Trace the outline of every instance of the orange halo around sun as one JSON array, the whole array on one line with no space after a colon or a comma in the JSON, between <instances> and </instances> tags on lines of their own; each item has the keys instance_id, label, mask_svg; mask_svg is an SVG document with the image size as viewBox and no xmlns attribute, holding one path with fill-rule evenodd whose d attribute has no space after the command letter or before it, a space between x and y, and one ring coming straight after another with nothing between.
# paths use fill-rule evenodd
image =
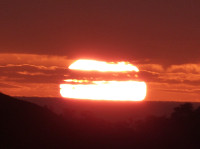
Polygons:
<instances>
[{"instance_id":1,"label":"orange halo around sun","mask_svg":"<svg viewBox=\"0 0 200 149\"><path fill-rule=\"evenodd\" d=\"M140 101L145 99L146 95L146 89L147 91L146 83L142 81L131 80L125 81L106 81L102 80L102 81L80 80L73 79L69 79L67 80L63 80L67 83L65 84L60 84L60 93L62 97L80 99L102 100L128 101ZM127 62L109 63L100 61L92 60L77 60L69 66L69 69L73 70L88 71L99 71L100 73L113 72L129 72L133 71L138 72L139 70L137 67Z\"/></svg>"}]
</instances>

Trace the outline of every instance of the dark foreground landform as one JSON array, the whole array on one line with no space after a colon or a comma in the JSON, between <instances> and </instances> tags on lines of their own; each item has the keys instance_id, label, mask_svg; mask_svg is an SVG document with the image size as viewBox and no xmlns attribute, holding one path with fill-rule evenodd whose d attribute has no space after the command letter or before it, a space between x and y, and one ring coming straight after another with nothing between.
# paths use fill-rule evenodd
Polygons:
<instances>
[{"instance_id":1,"label":"dark foreground landform","mask_svg":"<svg viewBox=\"0 0 200 149\"><path fill-rule=\"evenodd\" d=\"M95 149L127 149L131 148L138 149L150 148L171 149L175 148L186 149L200 149L200 107L193 107L193 104L187 103L179 104L175 107L169 105L158 107L162 104L137 103L133 104L129 103L106 102L94 101L76 101L59 99L55 110L55 106L50 107L49 105L55 105L56 103L52 101L52 104L44 104L41 99L37 104L17 99L0 93L0 117L1 115L0 132L1 137L0 146L1 149L14 148L30 148L28 149L37 148L65 148L74 149L78 148ZM62 107L62 111L58 111L58 107ZM54 112L49 109L53 108ZM42 107L41 105L46 105Z\"/></svg>"},{"instance_id":2,"label":"dark foreground landform","mask_svg":"<svg viewBox=\"0 0 200 149\"><path fill-rule=\"evenodd\" d=\"M112 122L130 121L130 120L135 122L135 121L143 119L152 115L155 116L170 116L173 111L175 107L177 107L182 104L184 103L182 102L154 101L147 101L147 100L139 102L129 101L103 101L93 100L71 99L65 98L59 97L61 98L49 97L15 97L18 99L36 104L40 106L45 107L58 114L59 115L65 113L66 111L71 113L74 117L80 117L83 113L87 113L92 115L97 118ZM193 103L194 108L200 107L200 103L194 103L193 101L192 105Z\"/></svg>"}]
</instances>

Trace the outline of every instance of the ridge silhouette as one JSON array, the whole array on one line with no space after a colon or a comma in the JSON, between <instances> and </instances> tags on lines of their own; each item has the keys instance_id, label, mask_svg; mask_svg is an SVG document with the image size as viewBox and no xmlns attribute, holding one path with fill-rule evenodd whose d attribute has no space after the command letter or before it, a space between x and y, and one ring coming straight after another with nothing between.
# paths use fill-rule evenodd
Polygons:
<instances>
[{"instance_id":1,"label":"ridge silhouette","mask_svg":"<svg viewBox=\"0 0 200 149\"><path fill-rule=\"evenodd\" d=\"M34 104L16 99L6 95L0 93L0 119L1 117L0 130L1 140L0 147L1 149L6 148L35 148L52 147L56 145L55 143L59 143L59 140L55 137L60 137L63 130L60 129L62 126L63 128L61 118L54 113L47 109Z\"/></svg>"},{"instance_id":2,"label":"ridge silhouette","mask_svg":"<svg viewBox=\"0 0 200 149\"><path fill-rule=\"evenodd\" d=\"M0 116L1 120L0 127L0 149L17 148L27 148L31 149L40 148L83 148L100 149L104 148L123 149L129 149L133 148L140 149L152 148L173 149L173 148L180 149L200 149L200 140L199 142L200 134L200 107L194 109L191 103L186 103L176 107L170 116L151 116L147 117L143 120L138 120L137 122L127 121L113 123L97 118L93 113L84 111L79 118L73 116L74 112L67 109L62 115L56 114L47 108L38 106L38 105L24 101L19 100L9 96L0 93Z\"/></svg>"}]
</instances>

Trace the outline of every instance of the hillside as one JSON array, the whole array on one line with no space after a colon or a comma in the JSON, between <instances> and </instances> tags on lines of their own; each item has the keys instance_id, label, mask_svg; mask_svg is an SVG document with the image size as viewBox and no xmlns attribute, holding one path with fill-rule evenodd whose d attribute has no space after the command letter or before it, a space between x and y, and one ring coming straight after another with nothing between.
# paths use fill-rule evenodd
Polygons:
<instances>
[{"instance_id":1,"label":"hillside","mask_svg":"<svg viewBox=\"0 0 200 149\"><path fill-rule=\"evenodd\" d=\"M122 119L124 115L128 114L133 117L147 114L149 110L154 110L146 108L149 107L138 103L134 110L130 110L134 106L126 103L125 105L116 103L104 102L78 102L71 101L69 105L62 100L65 104L66 107L61 116L56 114L44 107L39 106L35 104L19 100L3 94L0 94L0 115L1 119L0 128L0 148L3 149L13 148L14 149L18 148L41 149L47 148L48 149L66 148L73 149L85 148L90 149L131 149L133 148L138 149L155 148L170 149L174 148L179 149L186 149L190 148L195 149L199 149L200 145L199 141L200 133L199 124L200 126L200 107L194 109L191 103L182 104L175 108L168 117L151 115L141 120ZM110 115L107 117L119 116L122 121L111 121L99 116L102 115ZM77 112L72 109L79 109L79 116L77 116Z\"/></svg>"},{"instance_id":2,"label":"hillside","mask_svg":"<svg viewBox=\"0 0 200 149\"><path fill-rule=\"evenodd\" d=\"M79 116L84 112L90 113L94 115L96 117L107 121L116 122L131 120L136 121L142 119L144 119L149 116L168 116L172 113L174 108L184 103L179 102L155 101L131 102L116 101L104 101L86 100L70 99L64 98L42 97L18 97L18 99L25 101L26 101L39 105L43 107L47 107L51 110L58 114L62 114L66 112L66 111L70 112L70 110L74 117L75 116ZM196 108L200 105L200 103L192 103L195 109Z\"/></svg>"},{"instance_id":3,"label":"hillside","mask_svg":"<svg viewBox=\"0 0 200 149\"><path fill-rule=\"evenodd\" d=\"M60 129L63 128L61 120L57 115L47 109L31 103L19 100L16 99L6 95L0 93L0 118L1 116L0 131L1 138L0 148L37 148L38 146L43 147L47 147L51 146L51 147L55 146L55 140L57 144L60 141L56 138L61 136L63 131L63 130Z\"/></svg>"}]
</instances>

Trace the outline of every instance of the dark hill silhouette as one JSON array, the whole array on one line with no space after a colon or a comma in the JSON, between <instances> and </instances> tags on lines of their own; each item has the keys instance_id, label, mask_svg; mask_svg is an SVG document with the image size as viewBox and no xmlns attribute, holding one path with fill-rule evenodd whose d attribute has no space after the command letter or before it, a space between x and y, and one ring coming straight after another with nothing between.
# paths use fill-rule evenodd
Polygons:
<instances>
[{"instance_id":1,"label":"dark hill silhouette","mask_svg":"<svg viewBox=\"0 0 200 149\"><path fill-rule=\"evenodd\" d=\"M199 140L200 136L200 107L195 109L193 107L190 103L181 104L180 106L176 107L170 116L150 116L136 122L131 121L111 122L98 118L92 112L84 111L79 115L82 115L78 118L74 116L74 112L67 108L62 115L57 115L45 107L41 107L32 103L21 101L6 95L0 93L0 116L1 120L0 127L0 148L3 149L14 148L45 149L53 148L86 149L133 149L159 148L166 149L200 149L200 144ZM116 109L120 107L119 105L113 108ZM134 115L134 111L130 111L130 115L131 113ZM112 109L112 106L108 107Z\"/></svg>"},{"instance_id":2,"label":"dark hill silhouette","mask_svg":"<svg viewBox=\"0 0 200 149\"><path fill-rule=\"evenodd\" d=\"M65 112L65 110L71 111L75 114L72 116L78 116L82 113L88 111L86 112L91 112L94 116L100 119L107 120L105 121L117 122L130 120L135 121L139 120L151 115L158 116L164 116L162 115L170 116L170 115L173 111L173 109L184 103L178 102L156 101L128 102L103 101L87 100L68 99L64 98L46 97L16 97L19 99L33 103L34 103L43 107L45 106L47 107L58 114L66 113ZM200 103L193 103L194 107L196 107L200 106Z\"/></svg>"},{"instance_id":3,"label":"dark hill silhouette","mask_svg":"<svg viewBox=\"0 0 200 149\"><path fill-rule=\"evenodd\" d=\"M0 93L0 119L1 117L0 130L1 140L0 147L1 149L6 148L41 148L52 147L56 146L61 142L57 138L61 138L63 131L63 127L61 118L54 113L47 109L34 104L16 99L6 95Z\"/></svg>"}]
</instances>

